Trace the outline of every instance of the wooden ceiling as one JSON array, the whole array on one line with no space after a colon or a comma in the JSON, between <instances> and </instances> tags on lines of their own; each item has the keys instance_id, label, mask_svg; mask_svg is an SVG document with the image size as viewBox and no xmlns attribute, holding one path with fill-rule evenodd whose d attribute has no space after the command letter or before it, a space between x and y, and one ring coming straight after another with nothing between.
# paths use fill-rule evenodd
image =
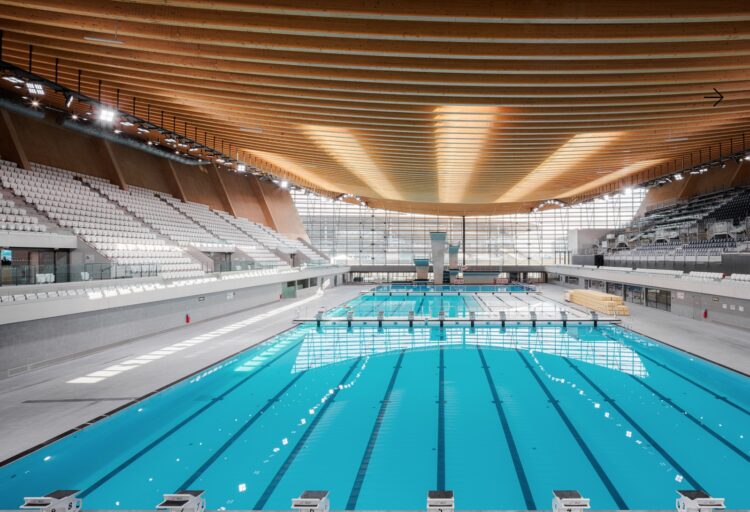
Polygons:
<instances>
[{"instance_id":1,"label":"wooden ceiling","mask_svg":"<svg viewBox=\"0 0 750 512\"><path fill-rule=\"evenodd\" d=\"M51 78L54 59L59 58L59 83L75 89L78 69L82 70L84 92L96 98L96 82L101 79L108 96L118 87L126 105L129 96L214 135L239 148L241 159L331 191L360 195L373 205L411 211L463 214L522 211L546 199L576 200L628 183L707 159L710 146L714 156L743 148L743 133L750 125L750 1L545 1L501 2L489 0L372 1L104 0L0 0L0 27L4 32L3 59L26 68L29 45L33 45L34 72ZM717 106L708 98L716 87L725 97Z\"/></svg>"}]
</instances>

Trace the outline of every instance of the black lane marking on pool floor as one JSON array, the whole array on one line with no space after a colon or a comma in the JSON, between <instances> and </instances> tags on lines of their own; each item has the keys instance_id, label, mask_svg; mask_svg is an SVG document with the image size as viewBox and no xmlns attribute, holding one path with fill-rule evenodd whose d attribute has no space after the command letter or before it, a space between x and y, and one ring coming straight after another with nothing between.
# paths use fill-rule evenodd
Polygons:
<instances>
[{"instance_id":1,"label":"black lane marking on pool floor","mask_svg":"<svg viewBox=\"0 0 750 512\"><path fill-rule=\"evenodd\" d=\"M630 375L631 378L646 388L663 401L682 414L742 458L747 462L750 462L750 457L739 448L711 428L682 407L678 405L669 398L637 377Z\"/></svg>"},{"instance_id":2,"label":"black lane marking on pool floor","mask_svg":"<svg viewBox=\"0 0 750 512\"><path fill-rule=\"evenodd\" d=\"M254 506L254 510L260 510L264 507L303 447L330 405L334 402L341 390L339 386L346 384L352 374L361 363L363 357L358 357L343 377L334 391L326 400L317 412L307 428L301 436L296 444L282 465L267 486L263 493Z\"/></svg>"},{"instance_id":3,"label":"black lane marking on pool floor","mask_svg":"<svg viewBox=\"0 0 750 512\"><path fill-rule=\"evenodd\" d=\"M214 464L223 453L233 444L268 410L307 372L305 371L299 373L285 385L282 389L266 402L262 408L252 415L250 419L236 432L182 484L174 492L178 492L183 489L189 489L192 485L210 466Z\"/></svg>"},{"instance_id":4,"label":"black lane marking on pool floor","mask_svg":"<svg viewBox=\"0 0 750 512\"><path fill-rule=\"evenodd\" d=\"M728 405L750 416L750 411L735 403L726 398L726 397L719 394L707 387L681 374L648 356L639 351L633 350L635 352L640 356L648 360L667 371L690 383L715 397L717 399L724 402Z\"/></svg>"},{"instance_id":5,"label":"black lane marking on pool floor","mask_svg":"<svg viewBox=\"0 0 750 512\"><path fill-rule=\"evenodd\" d=\"M527 510L535 510L537 509L523 465L516 445L501 401L499 396L481 347L477 344L477 349L485 375L501 425L513 463L526 506Z\"/></svg>"},{"instance_id":6,"label":"black lane marking on pool floor","mask_svg":"<svg viewBox=\"0 0 750 512\"><path fill-rule=\"evenodd\" d=\"M690 383L715 397L715 398L740 411L750 416L750 411L735 403L707 387L690 378L683 375L664 364L637 350L631 346L631 350L643 358L648 360L667 371ZM603 330L601 332L610 340L622 342L622 340L618 340L610 335L607 331ZM702 360L713 364L717 364L698 356ZM685 352L678 348L677 350Z\"/></svg>"},{"instance_id":7,"label":"black lane marking on pool floor","mask_svg":"<svg viewBox=\"0 0 750 512\"><path fill-rule=\"evenodd\" d=\"M224 398L285 355L301 345L302 341L299 341L287 349L271 360L258 367L258 369L245 377L197 410L143 448L80 493L79 497L83 498L100 487L134 462L175 433L194 419L218 403Z\"/></svg>"},{"instance_id":8,"label":"black lane marking on pool floor","mask_svg":"<svg viewBox=\"0 0 750 512\"><path fill-rule=\"evenodd\" d=\"M437 475L436 490L445 490L445 395L444 390L445 386L444 381L445 374L444 357L444 349L440 346L439 353L439 379L438 402L438 413L437 466Z\"/></svg>"},{"instance_id":9,"label":"black lane marking on pool floor","mask_svg":"<svg viewBox=\"0 0 750 512\"><path fill-rule=\"evenodd\" d=\"M596 384L586 375L568 358L562 358L566 363L602 396L607 403L612 407L627 421L637 430L638 430L643 438L661 454L663 458L671 464L688 482L694 489L705 489L691 474L674 459L668 453L654 438L621 407L616 403L614 399L610 396Z\"/></svg>"},{"instance_id":10,"label":"black lane marking on pool floor","mask_svg":"<svg viewBox=\"0 0 750 512\"><path fill-rule=\"evenodd\" d=\"M405 355L405 350L402 350L394 366L394 369L384 395L372 430L366 447L360 463L356 477L346 505L346 510L354 510L356 506L362 488L369 464L380 430L382 423L386 413L394 386Z\"/></svg>"},{"instance_id":11,"label":"black lane marking on pool floor","mask_svg":"<svg viewBox=\"0 0 750 512\"><path fill-rule=\"evenodd\" d=\"M526 367L532 375L549 400L589 461L595 471L620 510L625 510L629 508L628 506L593 453L587 445L560 405L558 400L555 399L551 392L539 376L538 373L521 351L516 351Z\"/></svg>"}]
</instances>

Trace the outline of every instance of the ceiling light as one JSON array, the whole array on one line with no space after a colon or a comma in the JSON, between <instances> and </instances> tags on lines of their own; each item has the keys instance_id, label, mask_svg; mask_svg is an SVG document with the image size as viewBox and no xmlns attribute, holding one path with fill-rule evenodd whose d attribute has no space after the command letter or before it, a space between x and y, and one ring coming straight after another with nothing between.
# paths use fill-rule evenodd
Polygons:
<instances>
[{"instance_id":1,"label":"ceiling light","mask_svg":"<svg viewBox=\"0 0 750 512\"><path fill-rule=\"evenodd\" d=\"M673 177L676 181L680 181L684 178L683 177L682 173L677 173L673 175Z\"/></svg>"},{"instance_id":2,"label":"ceiling light","mask_svg":"<svg viewBox=\"0 0 750 512\"><path fill-rule=\"evenodd\" d=\"M116 38L107 38L92 36L84 36L83 39L87 41L94 42L109 44L115 44L120 45L125 43L123 41Z\"/></svg>"},{"instance_id":3,"label":"ceiling light","mask_svg":"<svg viewBox=\"0 0 750 512\"><path fill-rule=\"evenodd\" d=\"M176 140L170 137L165 139L164 142L171 144L176 142Z\"/></svg>"},{"instance_id":4,"label":"ceiling light","mask_svg":"<svg viewBox=\"0 0 750 512\"><path fill-rule=\"evenodd\" d=\"M39 107L40 105L39 101L35 99L31 101L31 105L34 107Z\"/></svg>"},{"instance_id":5,"label":"ceiling light","mask_svg":"<svg viewBox=\"0 0 750 512\"><path fill-rule=\"evenodd\" d=\"M11 83L16 85L25 83L23 82L25 81L14 76L4 76L3 79Z\"/></svg>"},{"instance_id":6,"label":"ceiling light","mask_svg":"<svg viewBox=\"0 0 750 512\"><path fill-rule=\"evenodd\" d=\"M133 126L133 123L128 121L122 121L120 124L127 127Z\"/></svg>"},{"instance_id":7,"label":"ceiling light","mask_svg":"<svg viewBox=\"0 0 750 512\"><path fill-rule=\"evenodd\" d=\"M151 141L149 141L146 143L150 146L154 145L153 144L153 142Z\"/></svg>"},{"instance_id":8,"label":"ceiling light","mask_svg":"<svg viewBox=\"0 0 750 512\"><path fill-rule=\"evenodd\" d=\"M74 115L73 113L71 117L73 120L77 120L78 119L78 115L74 113Z\"/></svg>"},{"instance_id":9,"label":"ceiling light","mask_svg":"<svg viewBox=\"0 0 750 512\"><path fill-rule=\"evenodd\" d=\"M140 127L136 130L140 133L148 134L149 132L149 130L145 128L141 127Z\"/></svg>"},{"instance_id":10,"label":"ceiling light","mask_svg":"<svg viewBox=\"0 0 750 512\"><path fill-rule=\"evenodd\" d=\"M216 162L221 164L225 162L224 161L222 158L218 158L217 157Z\"/></svg>"},{"instance_id":11,"label":"ceiling light","mask_svg":"<svg viewBox=\"0 0 750 512\"><path fill-rule=\"evenodd\" d=\"M43 86L40 84L32 82L27 82L26 85L27 89L30 94L40 96L44 96L45 94Z\"/></svg>"},{"instance_id":12,"label":"ceiling light","mask_svg":"<svg viewBox=\"0 0 750 512\"><path fill-rule=\"evenodd\" d=\"M122 131L118 129L115 129L114 132L115 134L119 134L123 132Z\"/></svg>"},{"instance_id":13,"label":"ceiling light","mask_svg":"<svg viewBox=\"0 0 750 512\"><path fill-rule=\"evenodd\" d=\"M246 172L246 165L244 164L238 164L237 167L237 171L240 172Z\"/></svg>"},{"instance_id":14,"label":"ceiling light","mask_svg":"<svg viewBox=\"0 0 750 512\"><path fill-rule=\"evenodd\" d=\"M66 101L65 105L66 109L69 109L71 106L75 98L73 94L67 93L69 94L65 94Z\"/></svg>"},{"instance_id":15,"label":"ceiling light","mask_svg":"<svg viewBox=\"0 0 750 512\"><path fill-rule=\"evenodd\" d=\"M113 110L106 108L101 108L98 113L98 118L100 122L106 123L110 123L114 122L115 114Z\"/></svg>"},{"instance_id":16,"label":"ceiling light","mask_svg":"<svg viewBox=\"0 0 750 512\"><path fill-rule=\"evenodd\" d=\"M284 189L288 188L289 182L285 180L284 180L280 182L280 187Z\"/></svg>"}]
</instances>

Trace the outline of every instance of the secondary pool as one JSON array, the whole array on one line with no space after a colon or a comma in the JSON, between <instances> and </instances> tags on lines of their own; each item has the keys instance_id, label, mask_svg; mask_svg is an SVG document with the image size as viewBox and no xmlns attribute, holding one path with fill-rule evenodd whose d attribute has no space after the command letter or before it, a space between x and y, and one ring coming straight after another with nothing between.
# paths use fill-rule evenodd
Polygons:
<instances>
[{"instance_id":1,"label":"secondary pool","mask_svg":"<svg viewBox=\"0 0 750 512\"><path fill-rule=\"evenodd\" d=\"M549 509L552 489L577 489L592 500L594 509L672 509L677 489L701 488L727 499L728 508L750 508L750 379L615 326L585 327L477 327L355 327L303 324L94 424L0 468L0 508L17 509L23 497L60 489L81 489L86 509L153 509L163 494L186 488L203 489L210 509L290 509L290 499L306 489L328 489L335 509L424 509L427 490L453 489L460 509Z\"/></svg>"},{"instance_id":2,"label":"secondary pool","mask_svg":"<svg viewBox=\"0 0 750 512\"><path fill-rule=\"evenodd\" d=\"M520 284L498 285L430 285L408 284L385 284L374 287L374 291L423 292L433 293L448 292L502 292L513 293L535 291L534 286Z\"/></svg>"}]
</instances>

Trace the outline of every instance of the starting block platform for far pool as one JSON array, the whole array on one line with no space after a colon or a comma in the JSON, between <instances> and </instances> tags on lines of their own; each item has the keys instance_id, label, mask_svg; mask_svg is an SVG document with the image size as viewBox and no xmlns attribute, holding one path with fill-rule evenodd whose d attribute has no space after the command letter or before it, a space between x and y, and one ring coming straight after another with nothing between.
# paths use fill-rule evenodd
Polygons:
<instances>
[{"instance_id":1,"label":"starting block platform for far pool","mask_svg":"<svg viewBox=\"0 0 750 512\"><path fill-rule=\"evenodd\" d=\"M571 326L595 326L601 324L621 323L621 318L600 315L586 318L527 318L496 318L492 319L484 318L452 318L418 317L414 318L402 317L385 317L381 318L368 316L364 317L341 318L311 317L300 317L293 321L297 323L315 323L328 326L347 326L351 325L366 326L394 326L398 327L429 326L441 326L445 327L458 326L506 327L515 326L558 326L562 327Z\"/></svg>"}]
</instances>

